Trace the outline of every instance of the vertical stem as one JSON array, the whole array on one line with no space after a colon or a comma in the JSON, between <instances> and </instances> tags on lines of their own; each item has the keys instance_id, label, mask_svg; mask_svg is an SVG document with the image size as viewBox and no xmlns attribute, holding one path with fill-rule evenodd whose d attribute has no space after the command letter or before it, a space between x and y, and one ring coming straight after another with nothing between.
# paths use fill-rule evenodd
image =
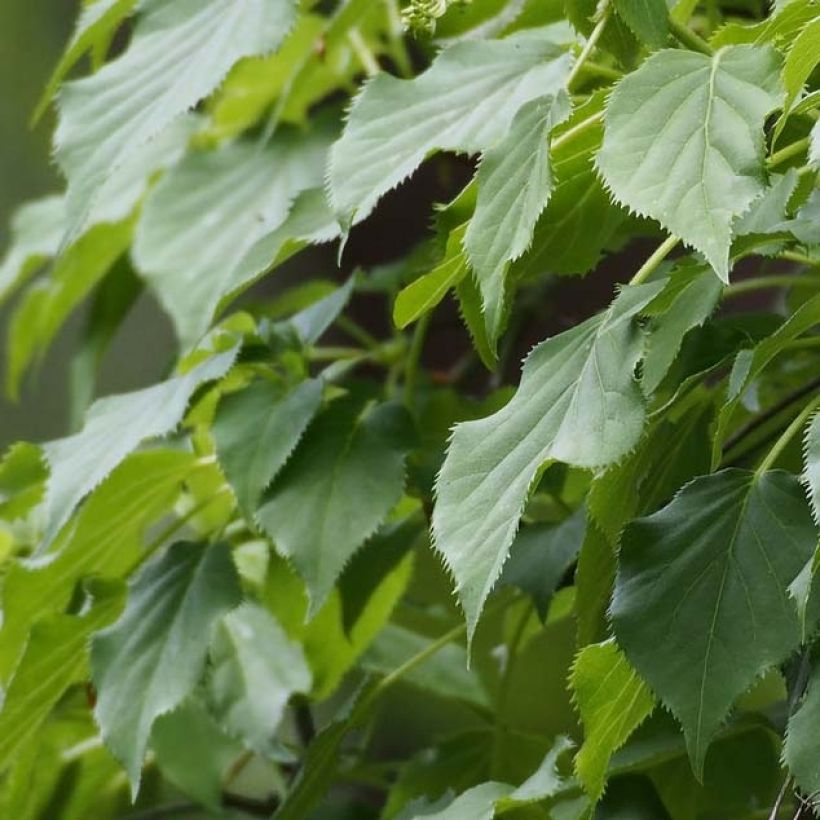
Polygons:
<instances>
[{"instance_id":1,"label":"vertical stem","mask_svg":"<svg viewBox=\"0 0 820 820\"><path fill-rule=\"evenodd\" d=\"M426 336L432 316L432 311L422 316L416 326L407 357L405 376L405 404L411 411L415 403L415 393L421 356Z\"/></svg>"},{"instance_id":2,"label":"vertical stem","mask_svg":"<svg viewBox=\"0 0 820 820\"><path fill-rule=\"evenodd\" d=\"M820 403L820 395L813 399L791 423L780 437L775 443L767 455L760 464L756 471L756 475L759 476L770 469L785 448L791 440L799 431Z\"/></svg>"},{"instance_id":3,"label":"vertical stem","mask_svg":"<svg viewBox=\"0 0 820 820\"><path fill-rule=\"evenodd\" d=\"M566 86L568 90L571 89L572 85L577 78L585 62L596 47L599 40L609 19L610 11L610 6L608 0L604 0L603 6L600 12L600 16L594 28L586 42L567 79Z\"/></svg>"}]
</instances>

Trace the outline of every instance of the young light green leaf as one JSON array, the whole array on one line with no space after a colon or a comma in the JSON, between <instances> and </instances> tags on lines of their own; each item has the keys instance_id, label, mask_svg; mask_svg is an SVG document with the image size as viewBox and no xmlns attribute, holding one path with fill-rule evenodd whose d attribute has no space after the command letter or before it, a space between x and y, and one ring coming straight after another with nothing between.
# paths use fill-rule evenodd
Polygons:
<instances>
[{"instance_id":1,"label":"young light green leaf","mask_svg":"<svg viewBox=\"0 0 820 820\"><path fill-rule=\"evenodd\" d=\"M82 7L72 38L54 70L33 115L35 123L41 118L54 94L66 75L86 52L91 52L98 59L104 55L118 26L128 17L139 0L95 0Z\"/></svg>"},{"instance_id":2,"label":"young light green leaf","mask_svg":"<svg viewBox=\"0 0 820 820\"><path fill-rule=\"evenodd\" d=\"M321 185L328 137L318 131L308 135L279 132L265 151L250 142L229 143L214 151L190 154L157 185L147 198L137 230L133 253L135 264L172 318L179 338L187 348L207 329L220 301L233 286L235 269L255 243L285 223L292 201L300 192Z\"/></svg>"},{"instance_id":3,"label":"young light green leaf","mask_svg":"<svg viewBox=\"0 0 820 820\"><path fill-rule=\"evenodd\" d=\"M47 560L28 561L21 559L11 563L7 570L3 599L3 621L0 630L0 683L8 680L33 625L46 615L59 613L69 604L78 580L91 577L120 578L135 566L141 556L143 531L151 524L163 517L179 494L182 482L196 467L194 455L182 451L157 450L134 454L124 461L89 498L72 525L61 534Z\"/></svg>"},{"instance_id":4,"label":"young light green leaf","mask_svg":"<svg viewBox=\"0 0 820 820\"><path fill-rule=\"evenodd\" d=\"M443 258L432 271L423 275L409 284L398 293L393 310L393 320L397 327L403 329L437 306L451 288L455 286L468 274L469 268L463 244L468 224L464 224L450 232Z\"/></svg>"},{"instance_id":5,"label":"young light green leaf","mask_svg":"<svg viewBox=\"0 0 820 820\"><path fill-rule=\"evenodd\" d=\"M459 597L472 634L486 598L499 575L508 554L530 486L544 463L552 459L584 467L598 467L619 459L637 443L645 420L644 400L633 372L643 352L643 337L634 320L637 314L664 287L661 282L624 289L607 311L537 346L525 362L519 389L513 399L499 412L484 419L460 424L454 430L448 454L437 481L437 501L433 517L433 531L436 547L455 579Z\"/></svg>"},{"instance_id":6,"label":"young light green leaf","mask_svg":"<svg viewBox=\"0 0 820 820\"><path fill-rule=\"evenodd\" d=\"M780 104L779 57L772 47L737 46L724 48L712 56L685 50L665 50L657 53L617 84L606 110L604 143L598 155L598 166L615 199L641 215L655 218L669 231L702 253L723 281L728 281L732 222L765 190L763 125L766 115Z\"/></svg>"},{"instance_id":7,"label":"young light green leaf","mask_svg":"<svg viewBox=\"0 0 820 820\"><path fill-rule=\"evenodd\" d=\"M311 674L300 645L290 640L280 625L268 611L256 604L246 603L223 617L216 628L210 652L212 666L208 679L208 699L214 715L231 735L239 738L251 749L262 755L270 755L276 732L289 699L296 693L308 694L311 687Z\"/></svg>"},{"instance_id":8,"label":"young light green leaf","mask_svg":"<svg viewBox=\"0 0 820 820\"><path fill-rule=\"evenodd\" d=\"M167 435L180 423L193 393L202 383L222 377L234 363L237 347L213 356L187 373L145 389L97 400L88 411L85 425L80 433L44 444L43 449L51 470L47 486L46 505L47 522L43 543L47 546L70 516L76 505L132 451L145 439Z\"/></svg>"},{"instance_id":9,"label":"young light green leaf","mask_svg":"<svg viewBox=\"0 0 820 820\"><path fill-rule=\"evenodd\" d=\"M96 635L92 644L91 660L94 683L98 694L95 716L106 744L126 769L134 796L138 791L145 750L155 719L178 706L192 691L202 673L214 623L227 611L240 602L241 591L229 550L225 545L208 546L180 541L147 565L129 586L128 604L121 618L110 627Z\"/></svg>"},{"instance_id":10,"label":"young light green leaf","mask_svg":"<svg viewBox=\"0 0 820 820\"><path fill-rule=\"evenodd\" d=\"M363 409L357 401L333 403L317 417L284 469L278 476L257 513L257 521L273 540L278 551L289 557L306 582L310 598L310 613L315 614L329 593L348 560L380 524L401 496L404 485L404 456L408 443L408 421L401 407L388 404Z\"/></svg>"},{"instance_id":11,"label":"young light green leaf","mask_svg":"<svg viewBox=\"0 0 820 820\"><path fill-rule=\"evenodd\" d=\"M66 84L60 97L60 121L55 135L56 157L68 180L68 238L74 238L85 225L99 189L111 173L124 162L130 153L155 137L220 83L234 63L243 58L276 50L295 20L295 3L290 0L204 0L145 0L128 51L92 76Z\"/></svg>"},{"instance_id":12,"label":"young light green leaf","mask_svg":"<svg viewBox=\"0 0 820 820\"><path fill-rule=\"evenodd\" d=\"M239 392L225 397L219 404L213 424L213 432L219 462L234 491L240 506L247 515L252 515L263 492L288 459L320 405L322 393L321 381L309 378L288 391L274 383L262 381L256 382Z\"/></svg>"},{"instance_id":13,"label":"young light green leaf","mask_svg":"<svg viewBox=\"0 0 820 820\"><path fill-rule=\"evenodd\" d=\"M603 643L586 646L578 655L574 663L570 679L575 701L584 729L584 742L575 759L576 772L590 796L597 801L603 794L610 758L629 738L632 733L652 712L656 702L650 690L631 667L613 639Z\"/></svg>"},{"instance_id":14,"label":"young light green leaf","mask_svg":"<svg viewBox=\"0 0 820 820\"><path fill-rule=\"evenodd\" d=\"M6 691L0 712L0 772L5 771L22 745L38 732L54 706L70 686L83 680L87 674L88 653L87 649L90 636L116 618L122 607L122 585L96 584L94 602L87 611L79 615L58 614L45 619L35 626L18 665Z\"/></svg>"},{"instance_id":15,"label":"young light green leaf","mask_svg":"<svg viewBox=\"0 0 820 820\"><path fill-rule=\"evenodd\" d=\"M820 61L820 20L814 19L805 26L791 43L783 68L782 78L786 93L786 97L783 107L783 112L784 121L794 102L802 92L805 84Z\"/></svg>"},{"instance_id":16,"label":"young light green leaf","mask_svg":"<svg viewBox=\"0 0 820 820\"><path fill-rule=\"evenodd\" d=\"M7 393L14 398L18 397L21 378L33 358L44 354L69 315L102 279L128 247L131 239L131 225L129 220L113 224L101 224L93 227L60 255L47 276L37 282L26 293L15 312L9 332L9 361L6 376Z\"/></svg>"},{"instance_id":17,"label":"young light green leaf","mask_svg":"<svg viewBox=\"0 0 820 820\"><path fill-rule=\"evenodd\" d=\"M469 223L464 240L464 246L481 290L488 337L493 344L500 334L505 296L505 281L509 263L520 257L529 247L538 217L546 206L554 185L553 174L549 159L549 136L554 127L569 115L569 100L561 91L556 95L537 98L524 105L516 115L506 136L484 154L477 175L477 198L474 216Z\"/></svg>"},{"instance_id":18,"label":"young light green leaf","mask_svg":"<svg viewBox=\"0 0 820 820\"><path fill-rule=\"evenodd\" d=\"M362 219L370 213L381 196L410 175L433 149L476 154L489 148L504 136L517 110L531 99L559 91L569 68L569 57L536 30L513 35L503 40L459 43L445 50L425 73L407 82L382 73L369 82L351 110L345 132L331 151L329 181L332 204L344 226L355 217Z\"/></svg>"},{"instance_id":19,"label":"young light green leaf","mask_svg":"<svg viewBox=\"0 0 820 820\"><path fill-rule=\"evenodd\" d=\"M10 226L11 242L0 264L0 303L33 274L40 265L58 252L64 229L65 202L63 196L49 196L22 205L13 215Z\"/></svg>"},{"instance_id":20,"label":"young light green leaf","mask_svg":"<svg viewBox=\"0 0 820 820\"><path fill-rule=\"evenodd\" d=\"M663 45L669 37L668 10L665 0L614 0L614 6L618 14L637 38L652 48L657 48Z\"/></svg>"},{"instance_id":21,"label":"young light green leaf","mask_svg":"<svg viewBox=\"0 0 820 820\"><path fill-rule=\"evenodd\" d=\"M817 539L814 522L797 478L779 471L761 474L730 469L693 480L671 503L656 514L633 522L624 532L611 613L617 639L632 664L682 724L694 772L701 777L708 745L737 697L767 668L782 661L799 645L802 635L797 611L785 592L814 551Z\"/></svg>"}]
</instances>

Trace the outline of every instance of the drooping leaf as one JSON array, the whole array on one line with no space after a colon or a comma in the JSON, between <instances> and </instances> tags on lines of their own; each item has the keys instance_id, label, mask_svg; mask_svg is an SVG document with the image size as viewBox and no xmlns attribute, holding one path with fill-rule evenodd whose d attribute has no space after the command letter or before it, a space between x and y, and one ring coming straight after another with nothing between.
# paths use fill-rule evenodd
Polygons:
<instances>
[{"instance_id":1,"label":"drooping leaf","mask_svg":"<svg viewBox=\"0 0 820 820\"><path fill-rule=\"evenodd\" d=\"M556 184L549 203L536 224L530 249L516 262L511 265L510 277L517 280L525 280L548 273L567 274L582 274L594 267L607 244L624 218L626 210L612 203L594 166L594 158L603 138L603 123L594 118L603 111L606 95L598 91L574 110L569 119L557 126L552 135L551 158ZM562 136L577 128L572 139L560 141Z\"/></svg>"},{"instance_id":2,"label":"drooping leaf","mask_svg":"<svg viewBox=\"0 0 820 820\"><path fill-rule=\"evenodd\" d=\"M236 268L256 242L284 224L294 198L301 192L322 184L327 135L316 132L306 135L280 132L265 151L251 143L229 143L214 151L190 154L155 187L146 200L134 243L134 262L171 316L178 336L185 347L190 346L207 328L221 299L232 289Z\"/></svg>"},{"instance_id":3,"label":"drooping leaf","mask_svg":"<svg viewBox=\"0 0 820 820\"><path fill-rule=\"evenodd\" d=\"M83 228L101 185L131 152L158 136L182 114L211 92L239 59L276 50L296 17L292 0L226 2L222 0L145 0L129 47L125 53L92 76L66 84L60 96L60 121L55 135L56 157L68 180L68 235L71 239Z\"/></svg>"},{"instance_id":4,"label":"drooping leaf","mask_svg":"<svg viewBox=\"0 0 820 820\"><path fill-rule=\"evenodd\" d=\"M614 6L618 14L637 38L651 47L656 48L662 46L668 38L669 32L667 3L663 0L614 0Z\"/></svg>"},{"instance_id":5,"label":"drooping leaf","mask_svg":"<svg viewBox=\"0 0 820 820\"><path fill-rule=\"evenodd\" d=\"M214 714L228 732L241 739L250 748L261 754L270 754L272 742L288 701L293 694L306 693L311 689L311 676L300 645L291 641L271 614L259 605L247 603L224 616L216 628L210 652L212 667L208 680L208 695Z\"/></svg>"},{"instance_id":6,"label":"drooping leaf","mask_svg":"<svg viewBox=\"0 0 820 820\"><path fill-rule=\"evenodd\" d=\"M614 640L603 643L590 645L581 650L574 663L570 681L576 703L584 728L584 743L575 757L575 769L585 788L595 801L603 794L610 759L655 708L655 697L630 666Z\"/></svg>"},{"instance_id":7,"label":"drooping leaf","mask_svg":"<svg viewBox=\"0 0 820 820\"><path fill-rule=\"evenodd\" d=\"M237 352L234 348L211 357L187 373L145 389L98 400L89 410L82 431L74 435L46 443L43 447L51 472L48 480L46 501L47 521L44 543L49 544L82 498L101 481L144 439L161 436L170 432L180 423L192 394L202 383L221 377L231 367Z\"/></svg>"},{"instance_id":8,"label":"drooping leaf","mask_svg":"<svg viewBox=\"0 0 820 820\"><path fill-rule=\"evenodd\" d=\"M737 697L766 669L787 657L801 641L801 630L797 612L785 591L814 551L817 533L797 478L782 472L753 473L730 469L692 481L662 511L632 523L624 533L612 609L615 633L630 662L681 722L694 771L701 776L707 747Z\"/></svg>"},{"instance_id":9,"label":"drooping leaf","mask_svg":"<svg viewBox=\"0 0 820 820\"><path fill-rule=\"evenodd\" d=\"M723 281L728 281L732 222L764 191L763 126L766 115L778 106L780 100L779 59L775 50L769 47L734 46L725 48L710 56L690 51L666 50L657 53L617 84L606 110L604 142L597 161L605 181L616 199L637 213L656 219L669 231L702 253Z\"/></svg>"},{"instance_id":10,"label":"drooping leaf","mask_svg":"<svg viewBox=\"0 0 820 820\"><path fill-rule=\"evenodd\" d=\"M134 796L138 789L145 750L153 724L157 717L175 708L191 693L203 670L213 626L220 616L240 602L241 593L229 550L225 545L206 546L180 541L146 566L129 586L129 596L125 611L119 620L94 638L91 655L93 678L98 695L95 716L106 744L126 769Z\"/></svg>"},{"instance_id":11,"label":"drooping leaf","mask_svg":"<svg viewBox=\"0 0 820 820\"><path fill-rule=\"evenodd\" d=\"M370 81L352 108L344 134L331 150L330 188L333 205L344 225L371 212L379 198L410 175L433 149L477 153L494 145L504 134L518 109L531 99L560 90L570 62L558 47L533 32L522 32L501 41L462 42L445 50L425 73L407 82L382 73Z\"/></svg>"},{"instance_id":12,"label":"drooping leaf","mask_svg":"<svg viewBox=\"0 0 820 820\"><path fill-rule=\"evenodd\" d=\"M70 686L82 681L87 675L88 654L87 649L90 636L116 618L122 607L122 590L119 584L106 585L96 584L93 602L86 612L78 615L55 614L40 622L34 629L6 690L0 713L0 771L5 771L22 745L37 733L53 707Z\"/></svg>"},{"instance_id":13,"label":"drooping leaf","mask_svg":"<svg viewBox=\"0 0 820 820\"><path fill-rule=\"evenodd\" d=\"M256 382L239 392L225 397L219 404L213 425L213 431L219 462L232 487L240 506L246 514L252 515L263 492L288 459L319 407L323 387L319 380L308 379L288 391L276 384L263 381Z\"/></svg>"},{"instance_id":14,"label":"drooping leaf","mask_svg":"<svg viewBox=\"0 0 820 820\"><path fill-rule=\"evenodd\" d=\"M0 628L0 681L7 681L32 626L44 616L58 613L68 605L77 581L94 576L117 578L123 576L138 562L141 554L143 530L165 514L179 493L181 483L196 467L192 454L179 451L158 450L152 452L136 453L122 463L92 495L79 513L75 522L54 544L54 553L45 561L16 560L8 568L3 596L3 622Z\"/></svg>"},{"instance_id":15,"label":"drooping leaf","mask_svg":"<svg viewBox=\"0 0 820 820\"><path fill-rule=\"evenodd\" d=\"M656 301L647 306L646 313L655 318L647 340L647 348L642 370L641 384L649 396L658 388L676 357L687 332L702 325L715 309L723 291L723 286L707 265L696 265L682 266L671 274L667 292L661 293Z\"/></svg>"},{"instance_id":16,"label":"drooping leaf","mask_svg":"<svg viewBox=\"0 0 820 820\"><path fill-rule=\"evenodd\" d=\"M437 306L451 288L457 285L469 272L467 257L463 246L467 225L463 224L451 232L448 238L443 258L432 271L421 276L402 289L397 296L393 310L393 320L398 328L403 329Z\"/></svg>"},{"instance_id":17,"label":"drooping leaf","mask_svg":"<svg viewBox=\"0 0 820 820\"><path fill-rule=\"evenodd\" d=\"M584 539L586 530L586 514L583 507L558 525L538 524L527 526L519 530L510 548L509 560L505 563L498 585L512 585L524 590L533 600L542 622L546 619L550 602L562 579L577 557Z\"/></svg>"},{"instance_id":18,"label":"drooping leaf","mask_svg":"<svg viewBox=\"0 0 820 820\"><path fill-rule=\"evenodd\" d=\"M520 257L529 246L538 217L546 206L553 188L554 180L549 158L549 135L554 127L569 115L569 103L566 95L560 93L555 96L540 97L525 104L516 115L506 136L484 154L477 175L477 196L475 212L464 237L464 246L481 290L489 338L493 342L498 338L505 297L505 281L508 264Z\"/></svg>"},{"instance_id":19,"label":"drooping leaf","mask_svg":"<svg viewBox=\"0 0 820 820\"><path fill-rule=\"evenodd\" d=\"M376 529L400 498L404 484L404 454L408 443L407 420L403 410L395 405L388 404L362 409L358 402L334 402L317 417L284 469L278 476L257 513L257 521L272 538L278 551L289 557L305 581L310 595L310 612L315 613L324 601L350 557Z\"/></svg>"},{"instance_id":20,"label":"drooping leaf","mask_svg":"<svg viewBox=\"0 0 820 820\"><path fill-rule=\"evenodd\" d=\"M435 544L456 581L458 593L471 631L506 559L530 487L543 463L553 459L584 467L602 466L626 454L640 437L645 415L644 401L633 371L644 349L641 334L634 321L636 314L661 290L662 282L624 289L609 310L560 335L541 343L526 360L517 394L501 411L485 419L456 426L448 453L437 482L437 502L433 518Z\"/></svg>"}]
</instances>

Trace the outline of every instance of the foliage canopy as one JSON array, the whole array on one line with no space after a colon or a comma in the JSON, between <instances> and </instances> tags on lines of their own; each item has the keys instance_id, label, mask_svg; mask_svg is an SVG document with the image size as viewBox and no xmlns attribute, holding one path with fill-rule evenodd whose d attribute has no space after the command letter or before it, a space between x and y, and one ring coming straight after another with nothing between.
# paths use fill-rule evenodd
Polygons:
<instances>
[{"instance_id":1,"label":"foliage canopy","mask_svg":"<svg viewBox=\"0 0 820 820\"><path fill-rule=\"evenodd\" d=\"M303 820L493 820L806 818L820 812L820 645L817 641L820 498L820 9L814 0L670 0L88 0L37 111L57 107L54 154L66 191L20 206L0 269L0 300L15 298L6 349L8 393L13 396L81 305L87 316L72 370L73 430L57 441L13 444L0 461L0 816L22 820L177 816ZM111 341L142 294L153 296L174 328L178 349L163 381L119 395L98 398L98 370ZM399 211L403 236L390 238L379 218ZM568 315L562 289L584 274ZM389 253L361 254L384 238Z\"/></svg>"}]
</instances>

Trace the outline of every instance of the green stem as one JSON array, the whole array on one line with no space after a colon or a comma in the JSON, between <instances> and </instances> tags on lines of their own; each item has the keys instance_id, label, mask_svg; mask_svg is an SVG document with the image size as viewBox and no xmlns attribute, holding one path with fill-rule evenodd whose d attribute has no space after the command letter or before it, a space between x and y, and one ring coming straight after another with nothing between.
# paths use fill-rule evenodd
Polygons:
<instances>
[{"instance_id":1,"label":"green stem","mask_svg":"<svg viewBox=\"0 0 820 820\"><path fill-rule=\"evenodd\" d=\"M604 112L600 111L592 115L566 131L552 141L551 146L551 150L557 150L573 140L576 137L603 122L604 118Z\"/></svg>"},{"instance_id":2,"label":"green stem","mask_svg":"<svg viewBox=\"0 0 820 820\"><path fill-rule=\"evenodd\" d=\"M375 56L365 41L357 27L351 27L347 34L347 39L368 77L374 76L380 72L380 66Z\"/></svg>"},{"instance_id":3,"label":"green stem","mask_svg":"<svg viewBox=\"0 0 820 820\"><path fill-rule=\"evenodd\" d=\"M806 137L790 144L772 154L766 161L767 167L772 168L788 160L805 152L810 147L810 138Z\"/></svg>"},{"instance_id":4,"label":"green stem","mask_svg":"<svg viewBox=\"0 0 820 820\"><path fill-rule=\"evenodd\" d=\"M704 40L688 27L670 17L669 20L669 26L672 33L681 43L691 49L710 56L714 53L712 47Z\"/></svg>"},{"instance_id":5,"label":"green stem","mask_svg":"<svg viewBox=\"0 0 820 820\"><path fill-rule=\"evenodd\" d=\"M775 274L736 282L726 287L724 291L724 298L729 298L754 291L798 285L815 284L820 287L820 277L810 277L797 275Z\"/></svg>"},{"instance_id":6,"label":"green stem","mask_svg":"<svg viewBox=\"0 0 820 820\"><path fill-rule=\"evenodd\" d=\"M370 350L378 350L381 346L381 342L348 316L342 314L336 318L336 322L341 329L364 347Z\"/></svg>"},{"instance_id":7,"label":"green stem","mask_svg":"<svg viewBox=\"0 0 820 820\"><path fill-rule=\"evenodd\" d=\"M427 312L417 323L412 339L406 362L404 396L406 406L411 410L414 404L417 380L422 351L433 312Z\"/></svg>"},{"instance_id":8,"label":"green stem","mask_svg":"<svg viewBox=\"0 0 820 820\"><path fill-rule=\"evenodd\" d=\"M583 66L583 70L588 73L606 79L616 81L623 77L623 73L611 67L595 62L591 60L587 60Z\"/></svg>"},{"instance_id":9,"label":"green stem","mask_svg":"<svg viewBox=\"0 0 820 820\"><path fill-rule=\"evenodd\" d=\"M594 49L595 49L600 38L609 19L610 11L610 7L608 0L604 0L598 21L586 42L567 79L566 84L567 89L570 90L574 82L579 75L585 63Z\"/></svg>"},{"instance_id":10,"label":"green stem","mask_svg":"<svg viewBox=\"0 0 820 820\"><path fill-rule=\"evenodd\" d=\"M677 236L671 235L662 243L658 247L635 274L628 284L633 285L637 285L646 281L655 271L672 250L679 244L680 240Z\"/></svg>"},{"instance_id":11,"label":"green stem","mask_svg":"<svg viewBox=\"0 0 820 820\"><path fill-rule=\"evenodd\" d=\"M784 251L779 254L780 258L799 264L815 267L820 266L820 260L807 256L807 255L792 251Z\"/></svg>"},{"instance_id":12,"label":"green stem","mask_svg":"<svg viewBox=\"0 0 820 820\"><path fill-rule=\"evenodd\" d=\"M762 461L756 471L758 477L770 469L782 452L792 439L800 430L807 420L820 404L820 394L810 401L801 412L792 422L774 444L766 456Z\"/></svg>"}]
</instances>

